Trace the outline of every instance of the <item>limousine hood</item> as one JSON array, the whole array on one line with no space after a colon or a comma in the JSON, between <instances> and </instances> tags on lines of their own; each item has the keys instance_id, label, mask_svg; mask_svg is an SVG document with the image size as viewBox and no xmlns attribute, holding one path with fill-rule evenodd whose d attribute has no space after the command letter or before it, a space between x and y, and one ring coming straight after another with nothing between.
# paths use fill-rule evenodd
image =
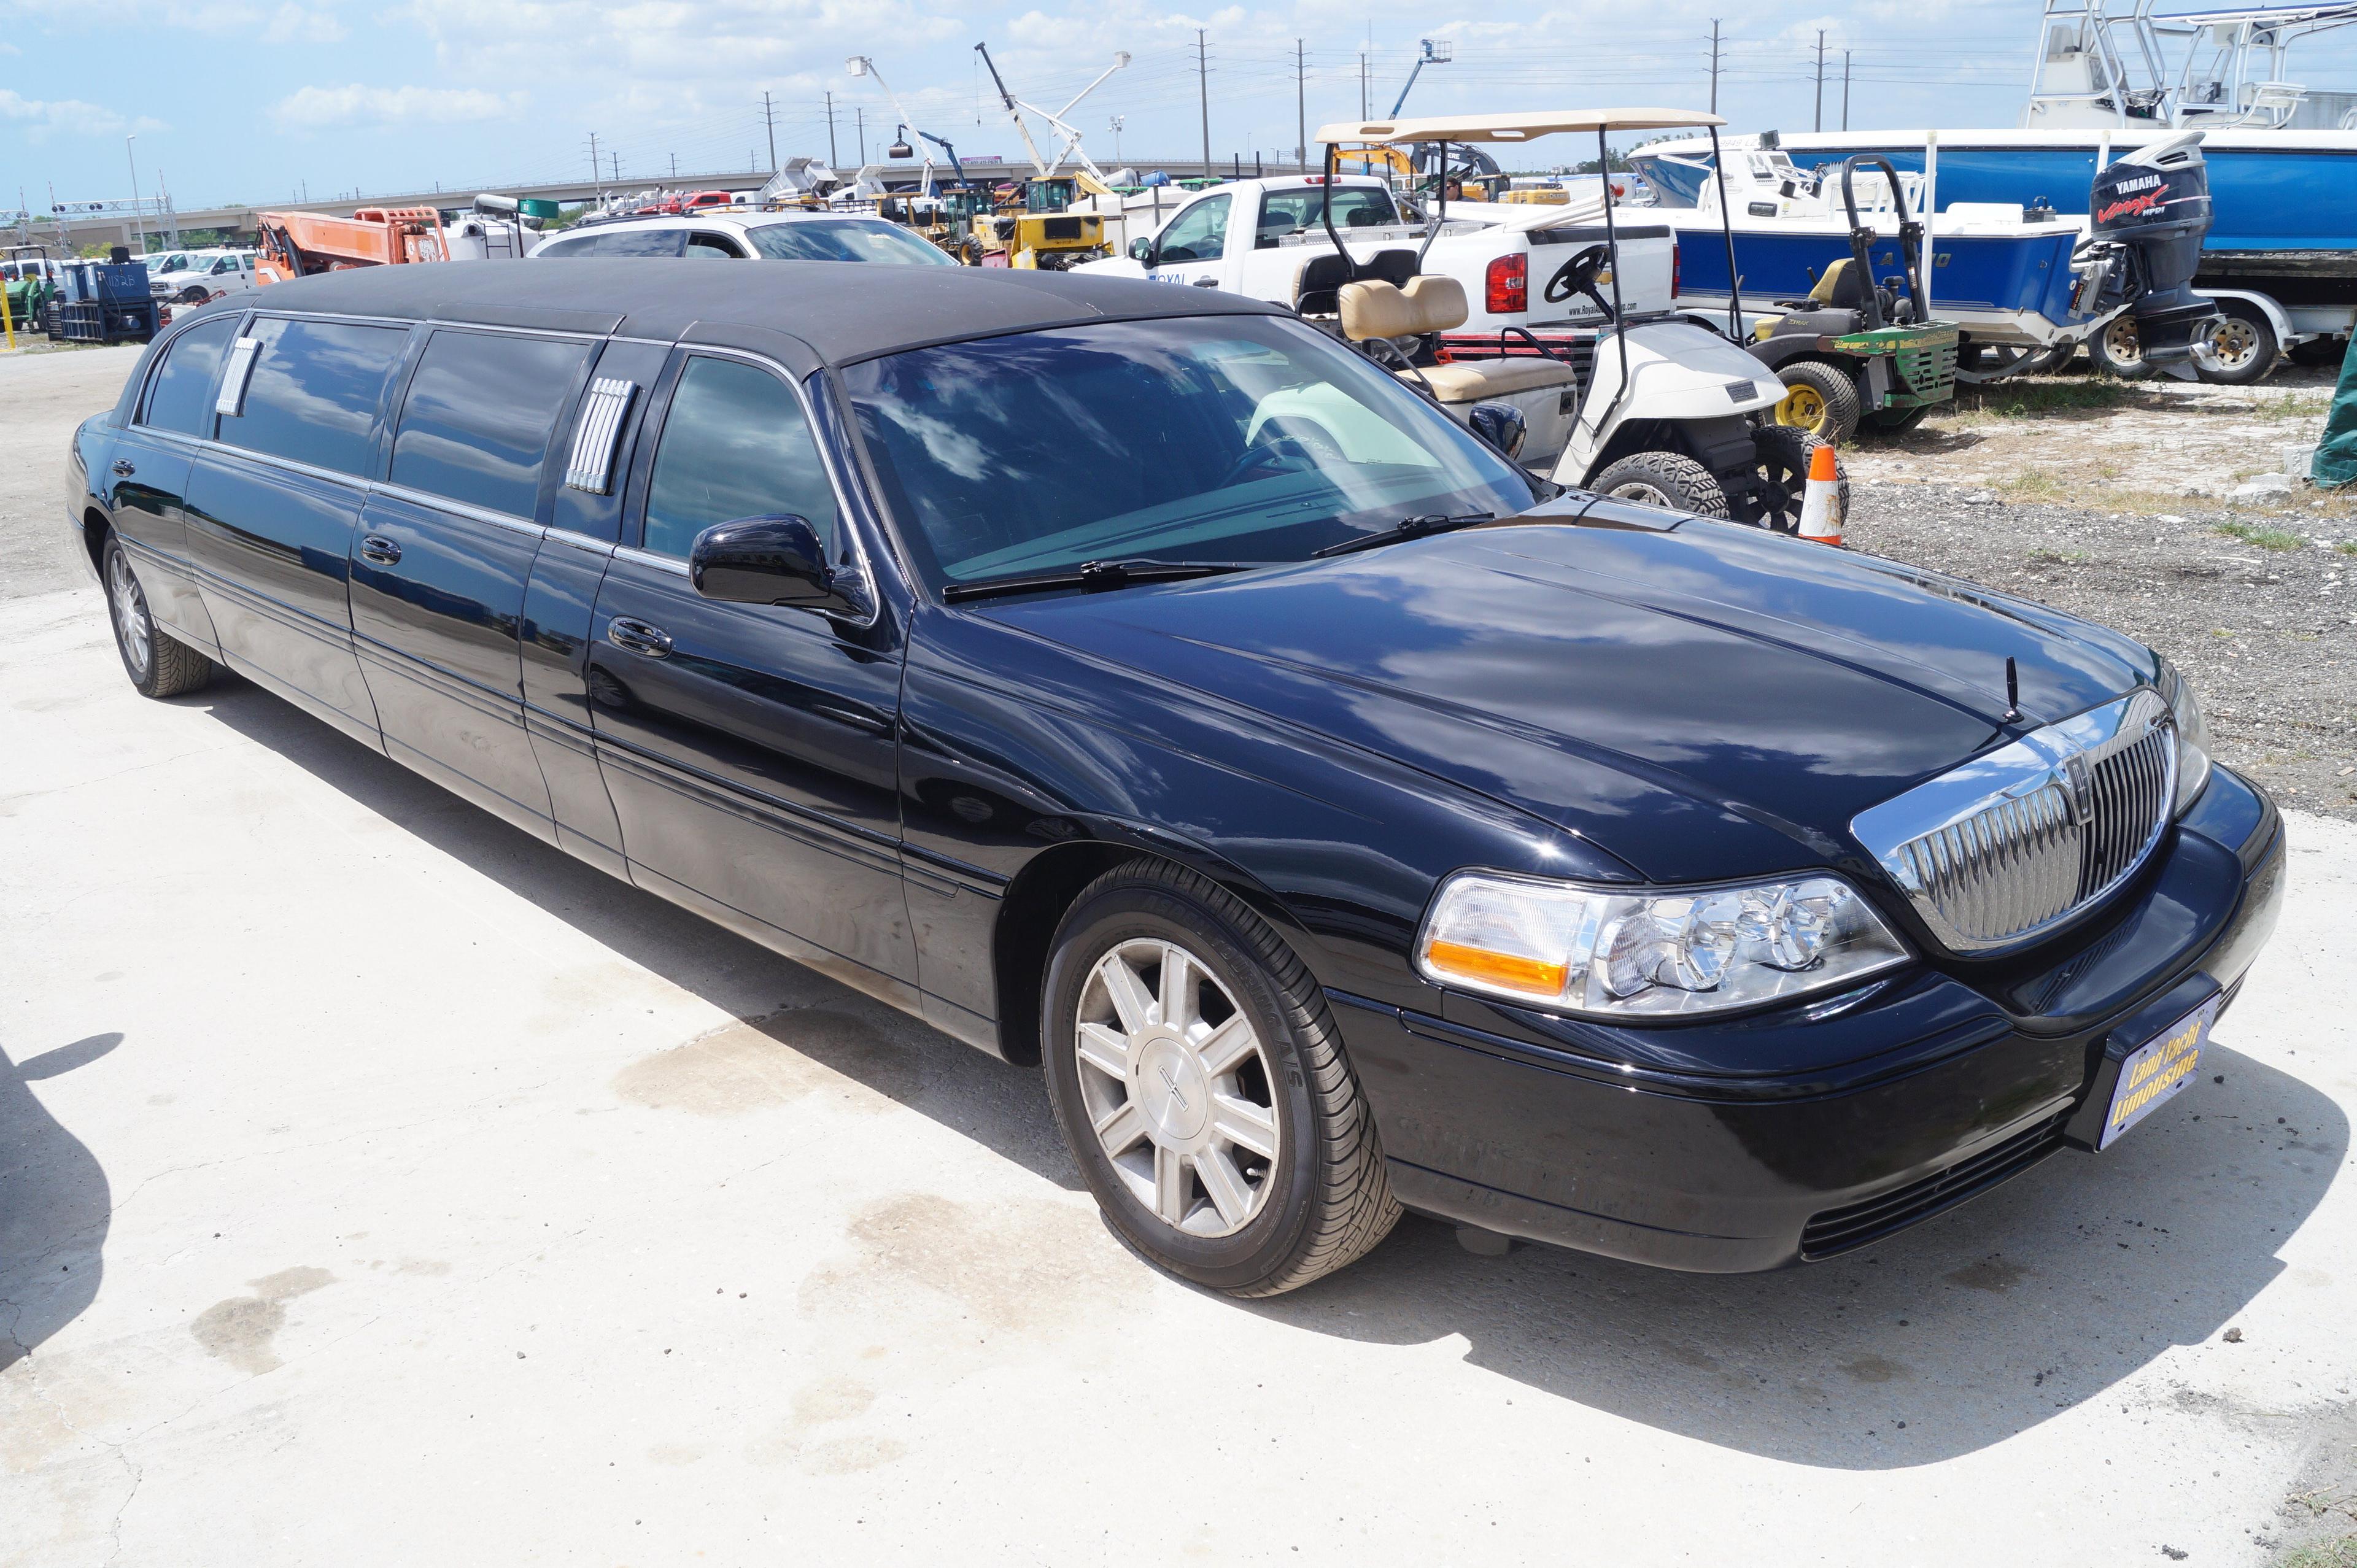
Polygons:
<instances>
[{"instance_id":1,"label":"limousine hood","mask_svg":"<svg viewBox=\"0 0 2357 1568\"><path fill-rule=\"evenodd\" d=\"M1304 726L1514 805L1590 841L1655 881L1705 880L1857 858L1846 825L1860 811L1996 744L2007 733L2078 714L2154 677L2154 656L2139 644L2072 618L1950 579L1730 524L1631 521L1631 510L1601 502L1587 517L1514 520L1330 559L1225 577L991 607L994 618L1131 668L1147 679L1254 708L1281 725ZM2007 658L2016 660L2022 720L2006 725Z\"/></svg>"}]
</instances>

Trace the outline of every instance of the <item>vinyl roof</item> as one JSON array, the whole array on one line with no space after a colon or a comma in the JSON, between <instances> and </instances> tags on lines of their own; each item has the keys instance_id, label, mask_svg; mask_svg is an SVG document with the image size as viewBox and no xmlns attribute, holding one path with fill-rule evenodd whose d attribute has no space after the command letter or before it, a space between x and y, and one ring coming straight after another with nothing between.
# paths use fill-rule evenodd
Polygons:
<instances>
[{"instance_id":1,"label":"vinyl roof","mask_svg":"<svg viewBox=\"0 0 2357 1568\"><path fill-rule=\"evenodd\" d=\"M672 340L692 332L698 340L725 341L733 328L797 338L827 362L840 364L931 343L1101 321L1217 314L1277 314L1276 306L1219 291L1173 288L1140 280L1007 268L927 267L829 262L742 262L594 257L478 261L367 267L295 279L229 296L233 306L597 332Z\"/></svg>"},{"instance_id":2,"label":"vinyl roof","mask_svg":"<svg viewBox=\"0 0 2357 1568\"><path fill-rule=\"evenodd\" d=\"M1347 142L1398 144L1426 142L1523 142L1559 133L1628 131L1718 126L1727 122L1707 112L1659 107L1620 107L1587 110L1442 116L1340 123L1321 127L1316 139L1322 144Z\"/></svg>"}]
</instances>

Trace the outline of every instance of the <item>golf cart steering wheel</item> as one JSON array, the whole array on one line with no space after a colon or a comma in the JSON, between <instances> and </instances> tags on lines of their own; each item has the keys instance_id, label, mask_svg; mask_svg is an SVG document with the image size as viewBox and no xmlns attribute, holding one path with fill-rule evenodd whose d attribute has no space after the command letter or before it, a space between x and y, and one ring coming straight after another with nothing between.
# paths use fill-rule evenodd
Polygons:
<instances>
[{"instance_id":1,"label":"golf cart steering wheel","mask_svg":"<svg viewBox=\"0 0 2357 1568\"><path fill-rule=\"evenodd\" d=\"M1328 432L1314 421L1279 416L1267 420L1213 489L1227 489L1258 468L1312 467L1322 462L1341 463L1348 457Z\"/></svg>"},{"instance_id":2,"label":"golf cart steering wheel","mask_svg":"<svg viewBox=\"0 0 2357 1568\"><path fill-rule=\"evenodd\" d=\"M1611 307L1597 289L1597 280L1609 253L1606 245L1590 245L1574 255L1556 271L1544 287L1543 297L1548 304L1561 304L1576 295L1585 295L1609 320L1612 315Z\"/></svg>"}]
</instances>

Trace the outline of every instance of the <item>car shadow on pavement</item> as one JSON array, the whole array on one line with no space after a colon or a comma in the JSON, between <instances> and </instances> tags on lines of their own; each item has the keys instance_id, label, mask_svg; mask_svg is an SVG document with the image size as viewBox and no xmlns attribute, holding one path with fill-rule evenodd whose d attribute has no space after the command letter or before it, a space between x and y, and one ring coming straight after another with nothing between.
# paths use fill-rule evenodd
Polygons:
<instances>
[{"instance_id":1,"label":"car shadow on pavement","mask_svg":"<svg viewBox=\"0 0 2357 1568\"><path fill-rule=\"evenodd\" d=\"M741 1019L746 1026L696 1044L718 1081L762 1076L764 1053L791 1052L948 1125L1058 1187L1077 1192L1083 1184L1058 1134L1038 1071L1005 1063L886 1004L595 867L511 825L240 678L225 677L199 696L180 700L314 776L356 802L640 966ZM623 1091L654 1087L625 1075Z\"/></svg>"},{"instance_id":2,"label":"car shadow on pavement","mask_svg":"<svg viewBox=\"0 0 2357 1568\"><path fill-rule=\"evenodd\" d=\"M2303 1082L2212 1042L2202 1083L2102 1156L2064 1152L1987 1196L1857 1255L1777 1273L1726 1276L1678 1273L1535 1246L1496 1259L1465 1252L1447 1226L1412 1216L1378 1249L1340 1273L1287 1296L1231 1305L1303 1329L1371 1344L1421 1345L1461 1337L1467 1359L1531 1390L1698 1440L1800 1464L1850 1469L1901 1468L1975 1451L2102 1394L2176 1345L2210 1345L2201 1354L2250 1354L2218 1336L2283 1267L2276 1252L2319 1201L2348 1149L2349 1127L2334 1103ZM1059 1138L1037 1071L1003 1063L543 843L254 687L230 681L197 699L228 726L625 957L744 1020L747 1026L698 1043L735 1062L774 1047L806 1057L963 1134L1067 1191L1082 1185ZM2221 1026L2227 1039L2255 1018L2248 1000Z\"/></svg>"},{"instance_id":3,"label":"car shadow on pavement","mask_svg":"<svg viewBox=\"0 0 2357 1568\"><path fill-rule=\"evenodd\" d=\"M102 1248L109 1230L113 1206L110 1185L94 1154L53 1117L31 1086L93 1062L121 1044L122 1035L105 1032L15 1060L0 1047L0 1371L23 1359L80 1315L95 1297L102 1273Z\"/></svg>"},{"instance_id":4,"label":"car shadow on pavement","mask_svg":"<svg viewBox=\"0 0 2357 1568\"><path fill-rule=\"evenodd\" d=\"M2333 1101L2306 1083L2213 1041L2198 1086L2100 1156L2066 1150L1983 1197L1854 1255L1775 1273L1687 1275L1535 1246L1491 1259L1465 1252L1447 1225L1411 1217L1383 1247L1328 1282L1253 1309L1316 1332L1386 1344L1425 1344L1461 1335L1468 1360L1537 1391L1694 1439L1792 1463L1848 1470L1926 1465L1984 1448L2111 1390L2176 1346L2228 1358L2265 1352L2221 1337L2259 1292L2286 1270L2276 1251L2319 1204L2348 1152L2349 1124ZM2137 1401L2208 1405L2215 1398L2174 1379L2139 1388ZM2253 1022L2245 1011L2221 1025L2228 1037Z\"/></svg>"}]
</instances>

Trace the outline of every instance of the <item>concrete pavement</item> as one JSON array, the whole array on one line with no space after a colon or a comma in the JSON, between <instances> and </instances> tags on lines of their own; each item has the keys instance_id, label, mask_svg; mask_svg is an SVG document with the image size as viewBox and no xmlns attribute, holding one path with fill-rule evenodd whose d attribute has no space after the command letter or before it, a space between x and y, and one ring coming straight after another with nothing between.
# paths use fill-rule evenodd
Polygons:
<instances>
[{"instance_id":1,"label":"concrete pavement","mask_svg":"<svg viewBox=\"0 0 2357 1568\"><path fill-rule=\"evenodd\" d=\"M1857 1257L1769 1277L1686 1277L1540 1249L1480 1259L1415 1219L1359 1266L1296 1295L1248 1305L1179 1285L1135 1261L1101 1224L1057 1140L1039 1082L538 844L241 682L161 704L128 690L94 588L74 585L53 514L64 431L114 387L85 354L0 362L0 406L18 431L0 453L0 1563L35 1564L1309 1562L1887 1563L2267 1563L2287 1536L2291 1493L2357 1481L2349 1324L2357 1317L2346 912L2357 897L2357 828L2297 817L2287 916L2190 1091L2103 1156L2061 1155L1986 1198Z\"/></svg>"}]
</instances>

